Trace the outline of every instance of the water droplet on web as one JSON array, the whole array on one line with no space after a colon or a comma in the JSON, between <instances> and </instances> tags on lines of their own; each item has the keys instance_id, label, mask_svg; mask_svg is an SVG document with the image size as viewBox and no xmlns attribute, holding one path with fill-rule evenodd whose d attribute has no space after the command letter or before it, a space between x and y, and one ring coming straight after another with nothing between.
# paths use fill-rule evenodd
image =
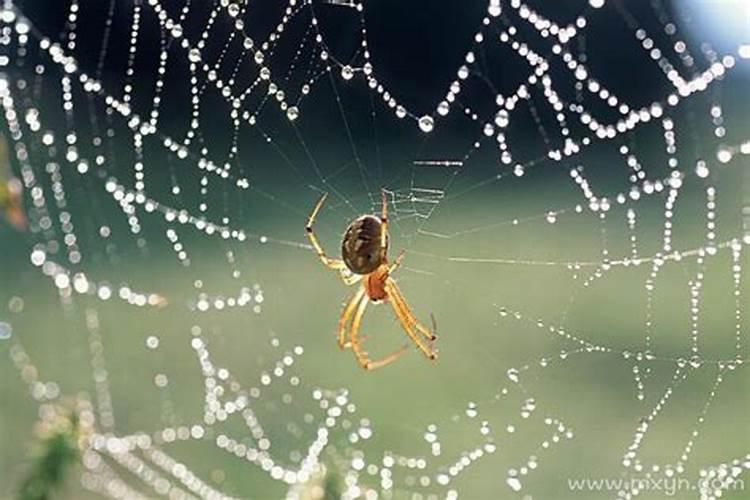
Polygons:
<instances>
[{"instance_id":1,"label":"water droplet on web","mask_svg":"<svg viewBox=\"0 0 750 500\"><path fill-rule=\"evenodd\" d=\"M495 121L496 125L501 128L507 127L509 123L509 114L507 110L502 109L496 114Z\"/></svg>"},{"instance_id":2,"label":"water droplet on web","mask_svg":"<svg viewBox=\"0 0 750 500\"><path fill-rule=\"evenodd\" d=\"M188 54L188 58L191 62L196 63L200 62L201 58L201 54L199 49L195 48L194 48L190 50Z\"/></svg>"},{"instance_id":3,"label":"water droplet on web","mask_svg":"<svg viewBox=\"0 0 750 500\"><path fill-rule=\"evenodd\" d=\"M31 254L30 258L33 265L37 266L41 266L45 262L46 258L46 254L44 250L40 249L35 249Z\"/></svg>"},{"instance_id":4,"label":"water droplet on web","mask_svg":"<svg viewBox=\"0 0 750 500\"><path fill-rule=\"evenodd\" d=\"M299 110L296 106L292 106L287 109L287 117L289 121L294 121L298 118L299 114Z\"/></svg>"},{"instance_id":5,"label":"water droplet on web","mask_svg":"<svg viewBox=\"0 0 750 500\"><path fill-rule=\"evenodd\" d=\"M9 300L8 307L9 311L15 313L19 313L23 311L25 304L23 298L18 296L14 296Z\"/></svg>"},{"instance_id":6,"label":"water droplet on web","mask_svg":"<svg viewBox=\"0 0 750 500\"><path fill-rule=\"evenodd\" d=\"M230 16L235 17L240 13L240 8L238 4L234 3L230 3L228 7L227 6L227 10Z\"/></svg>"},{"instance_id":7,"label":"water droplet on web","mask_svg":"<svg viewBox=\"0 0 750 500\"><path fill-rule=\"evenodd\" d=\"M522 489L522 485L519 479L515 477L509 477L505 480L509 487L515 491L519 491Z\"/></svg>"},{"instance_id":8,"label":"water droplet on web","mask_svg":"<svg viewBox=\"0 0 750 500\"><path fill-rule=\"evenodd\" d=\"M519 382L519 374L518 370L514 368L511 368L506 371L507 376L512 382L517 383Z\"/></svg>"},{"instance_id":9,"label":"water droplet on web","mask_svg":"<svg viewBox=\"0 0 750 500\"><path fill-rule=\"evenodd\" d=\"M488 8L488 12L490 16L494 17L498 17L501 14L502 10L500 3L500 0L490 0Z\"/></svg>"},{"instance_id":10,"label":"water droplet on web","mask_svg":"<svg viewBox=\"0 0 750 500\"><path fill-rule=\"evenodd\" d=\"M354 71L352 67L348 65L346 65L341 68L341 75L344 80L351 80L354 75Z\"/></svg>"},{"instance_id":11,"label":"water droplet on web","mask_svg":"<svg viewBox=\"0 0 750 500\"><path fill-rule=\"evenodd\" d=\"M12 335L12 327L9 323L5 322L0 322L0 340L5 340L9 339Z\"/></svg>"},{"instance_id":12,"label":"water droplet on web","mask_svg":"<svg viewBox=\"0 0 750 500\"><path fill-rule=\"evenodd\" d=\"M702 365L702 361L699 355L695 354L697 355L693 355L690 359L690 366L697 369L698 368Z\"/></svg>"},{"instance_id":13,"label":"water droplet on web","mask_svg":"<svg viewBox=\"0 0 750 500\"><path fill-rule=\"evenodd\" d=\"M420 117L418 122L420 128L423 132L428 133L432 131L434 127L434 121L432 117L428 115Z\"/></svg>"},{"instance_id":14,"label":"water droplet on web","mask_svg":"<svg viewBox=\"0 0 750 500\"><path fill-rule=\"evenodd\" d=\"M478 413L476 404L473 402L469 402L468 406L466 410L466 415L471 418L472 418L476 417Z\"/></svg>"},{"instance_id":15,"label":"water droplet on web","mask_svg":"<svg viewBox=\"0 0 750 500\"><path fill-rule=\"evenodd\" d=\"M159 338L155 336L152 335L147 338L146 343L147 347L152 350L157 348L159 345Z\"/></svg>"},{"instance_id":16,"label":"water droplet on web","mask_svg":"<svg viewBox=\"0 0 750 500\"><path fill-rule=\"evenodd\" d=\"M733 153L731 149L723 145L722 144L717 151L716 155L717 159L720 163L725 164L731 161L733 157Z\"/></svg>"},{"instance_id":17,"label":"water droplet on web","mask_svg":"<svg viewBox=\"0 0 750 500\"><path fill-rule=\"evenodd\" d=\"M528 398L524 403L523 409L529 412L533 412L536 408L536 402L534 398Z\"/></svg>"}]
</instances>

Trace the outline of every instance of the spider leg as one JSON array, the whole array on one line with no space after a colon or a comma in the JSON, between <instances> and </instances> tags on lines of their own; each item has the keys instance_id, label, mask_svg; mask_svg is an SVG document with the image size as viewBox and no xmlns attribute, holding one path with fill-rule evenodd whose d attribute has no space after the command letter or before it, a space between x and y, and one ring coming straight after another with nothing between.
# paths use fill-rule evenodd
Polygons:
<instances>
[{"instance_id":1,"label":"spider leg","mask_svg":"<svg viewBox=\"0 0 750 500\"><path fill-rule=\"evenodd\" d=\"M402 250L392 264L389 266L388 271L388 275L390 275L396 271L399 267L400 266L405 254L405 250Z\"/></svg>"},{"instance_id":2,"label":"spider leg","mask_svg":"<svg viewBox=\"0 0 750 500\"><path fill-rule=\"evenodd\" d=\"M349 286L359 282L363 277L363 275L356 274L351 272L345 267L339 270L339 274L341 279L345 285Z\"/></svg>"},{"instance_id":3,"label":"spider leg","mask_svg":"<svg viewBox=\"0 0 750 500\"><path fill-rule=\"evenodd\" d=\"M327 193L324 193L316 204L306 223L305 229L307 236L323 264L332 269L340 270L345 266L342 260L327 257L323 249L313 231L313 226L316 217L327 197Z\"/></svg>"},{"instance_id":4,"label":"spider leg","mask_svg":"<svg viewBox=\"0 0 750 500\"><path fill-rule=\"evenodd\" d=\"M382 224L381 229L381 248L385 249L387 245L387 241L388 233L387 235L388 220L387 199L385 189L381 189L382 204L381 213L381 220Z\"/></svg>"},{"instance_id":5,"label":"spider leg","mask_svg":"<svg viewBox=\"0 0 750 500\"><path fill-rule=\"evenodd\" d=\"M351 285L358 282L361 278L361 276L351 273L342 260L331 258L326 255L313 230L313 225L318 213L322 207L327 197L327 193L324 193L318 201L308 219L305 228L306 234L310 242L321 261L326 267L338 271L341 279L347 285Z\"/></svg>"},{"instance_id":6,"label":"spider leg","mask_svg":"<svg viewBox=\"0 0 750 500\"><path fill-rule=\"evenodd\" d=\"M402 355L408 351L408 345L405 345L400 348L387 356L379 360L373 361L368 361L366 366L364 368L370 371L387 365L399 358Z\"/></svg>"},{"instance_id":7,"label":"spider leg","mask_svg":"<svg viewBox=\"0 0 750 500\"><path fill-rule=\"evenodd\" d=\"M408 309L406 305L400 298L394 290L395 285L390 279L386 283L386 289L391 299L391 304L398 320L407 334L425 356L429 359L433 360L437 358L437 354L418 336L417 332L419 333L431 340L435 338L425 327L421 326ZM414 332L415 327L418 331Z\"/></svg>"},{"instance_id":8,"label":"spider leg","mask_svg":"<svg viewBox=\"0 0 750 500\"><path fill-rule=\"evenodd\" d=\"M388 288L389 294L394 301L398 304L404 315L417 330L429 340L433 341L437 339L437 336L435 335L436 327L434 316L431 315L432 324L433 328L430 330L418 321L408 305L402 293L396 284L392 279L388 280L390 286Z\"/></svg>"},{"instance_id":9,"label":"spider leg","mask_svg":"<svg viewBox=\"0 0 750 500\"><path fill-rule=\"evenodd\" d=\"M363 349L358 336L358 332L362 317L370 299L365 295L360 302L352 322L352 326L349 337L351 346L354 352L358 362L363 369L368 370L373 370L384 366L394 361L408 350L407 344L383 358L375 361L371 361L366 353Z\"/></svg>"},{"instance_id":10,"label":"spider leg","mask_svg":"<svg viewBox=\"0 0 750 500\"><path fill-rule=\"evenodd\" d=\"M365 287L360 287L358 291L354 294L342 312L338 324L338 344L341 349L347 347L346 338L346 327L356 307L360 303L365 292Z\"/></svg>"}]
</instances>

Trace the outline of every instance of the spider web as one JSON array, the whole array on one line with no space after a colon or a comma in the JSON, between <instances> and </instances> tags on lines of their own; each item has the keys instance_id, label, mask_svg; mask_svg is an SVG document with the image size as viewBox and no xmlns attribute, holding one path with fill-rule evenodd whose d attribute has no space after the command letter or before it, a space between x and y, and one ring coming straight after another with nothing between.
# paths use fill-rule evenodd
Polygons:
<instances>
[{"instance_id":1,"label":"spider web","mask_svg":"<svg viewBox=\"0 0 750 500\"><path fill-rule=\"evenodd\" d=\"M71 397L92 425L78 484L84 489L108 497L261 497L318 498L330 479L346 498L533 497L662 495L666 478L690 478L692 494L707 498L738 495L750 463L740 407L747 409L746 247L750 242L750 184L746 49L724 51L684 34L669 5L590 1L565 8L491 0L472 23L456 27L458 63L441 88L402 89L372 37L376 6L357 2L122 1L93 4L72 0L46 16L30 2L5 2L1 17L3 133L13 154L3 175L21 178L30 231L8 241L8 257L25 264L7 279L8 320L0 325L23 387L8 375L3 391L18 400L27 386L33 398L24 411L44 419L59 402ZM408 251L401 280L417 311L434 310L441 327L439 372L414 362L368 381L349 379L353 363L321 361L335 344L324 335L303 335L304 326L283 316L315 294L336 298L340 288L308 288L282 270L286 262L312 262L289 273L321 273L299 229L320 192L331 193L318 224L325 249L334 249L334 234L356 215L379 210L381 187L391 206L394 240ZM388 385L404 383L399 377L414 378L411 391L465 385L452 399L420 394L388 416ZM605 487L571 490L570 478L622 480ZM118 352L138 353L139 372ZM451 351L473 358L471 374ZM154 262L163 263L170 282L153 273ZM622 66L638 63L638 84ZM54 330L42 318L60 318ZM315 330L336 320L332 313ZM11 492L15 476L1 486Z\"/></svg>"}]
</instances>

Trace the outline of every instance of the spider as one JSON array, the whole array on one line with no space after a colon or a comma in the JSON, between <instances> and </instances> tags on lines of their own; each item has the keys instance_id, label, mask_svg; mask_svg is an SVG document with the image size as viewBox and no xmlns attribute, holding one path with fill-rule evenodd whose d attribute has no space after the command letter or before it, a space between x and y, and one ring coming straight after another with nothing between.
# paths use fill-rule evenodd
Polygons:
<instances>
[{"instance_id":1,"label":"spider","mask_svg":"<svg viewBox=\"0 0 750 500\"><path fill-rule=\"evenodd\" d=\"M361 282L361 286L353 295L343 310L338 323L338 344L341 349L351 347L360 366L366 370L373 370L391 363L406 351L408 344L381 359L373 361L363 349L362 344L363 339L357 336L364 312L369 302L377 303L390 302L397 318L405 332L423 354L430 360L435 360L438 356L431 348L431 344L436 338L434 316L432 320L432 331L424 326L415 318L398 287L391 276L399 266L403 257L403 251L390 265L387 258L389 239L387 229L387 204L385 191L382 191L382 207L380 217L372 215L362 215L351 222L344 234L342 242L342 259L334 259L327 256L317 239L312 228L316 217L327 197L327 193L323 194L315 206L307 221L305 229L312 246L325 266L338 272L345 285L352 285ZM347 326L351 319L351 326L347 335Z\"/></svg>"}]
</instances>

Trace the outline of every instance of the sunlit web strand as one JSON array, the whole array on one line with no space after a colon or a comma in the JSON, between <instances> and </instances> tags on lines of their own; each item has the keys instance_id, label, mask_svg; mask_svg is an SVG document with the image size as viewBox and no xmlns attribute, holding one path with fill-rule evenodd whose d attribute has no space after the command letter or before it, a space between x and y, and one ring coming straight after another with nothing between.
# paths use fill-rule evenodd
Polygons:
<instances>
[{"instance_id":1,"label":"sunlit web strand","mask_svg":"<svg viewBox=\"0 0 750 500\"><path fill-rule=\"evenodd\" d=\"M39 41L39 45L50 58L65 74L77 75L82 89L87 93L101 98L109 108L118 112L133 132L143 138L153 133L160 137L162 146L169 151L176 154L178 158L183 159L190 155L189 149L157 129L154 115L146 120L132 110L126 99L119 99L108 93L98 80L81 71L75 57L69 55L58 45L54 43L31 24L15 6L11 3L9 8L19 17L23 18L24 25ZM201 155L196 155L199 159L197 164L200 169L213 173L221 178L234 181L238 187L247 189L249 182L244 178L235 178L227 171Z\"/></svg>"},{"instance_id":2,"label":"sunlit web strand","mask_svg":"<svg viewBox=\"0 0 750 500\"><path fill-rule=\"evenodd\" d=\"M126 197L130 197L132 203L144 206L147 212L157 211L162 213L167 221L176 220L184 224L188 223L209 234L215 233L225 238L231 236L241 241L251 238L263 243L270 242L301 248L310 249L309 245L302 243L272 238L261 235L257 235L240 230L233 230L226 226L209 222L202 217L192 216L186 209L175 209L147 197L143 192L129 191L111 176L105 183L105 189L117 200L122 200ZM5 108L16 114L12 101L4 100ZM84 157L78 156L79 163L90 164L91 162ZM7 85L0 92L9 94Z\"/></svg>"},{"instance_id":3,"label":"sunlit web strand","mask_svg":"<svg viewBox=\"0 0 750 500\"><path fill-rule=\"evenodd\" d=\"M450 262L462 263L485 264L512 265L542 266L576 268L583 267L628 267L637 266L645 263L679 261L687 257L705 255L710 247L706 246L682 251L676 251L666 254L661 254L645 257L613 259L608 261L554 261L519 259L482 257L454 256L443 256L411 249L409 253ZM711 245L713 248L724 250L730 248L734 249L741 245L740 239L736 238Z\"/></svg>"}]
</instances>

